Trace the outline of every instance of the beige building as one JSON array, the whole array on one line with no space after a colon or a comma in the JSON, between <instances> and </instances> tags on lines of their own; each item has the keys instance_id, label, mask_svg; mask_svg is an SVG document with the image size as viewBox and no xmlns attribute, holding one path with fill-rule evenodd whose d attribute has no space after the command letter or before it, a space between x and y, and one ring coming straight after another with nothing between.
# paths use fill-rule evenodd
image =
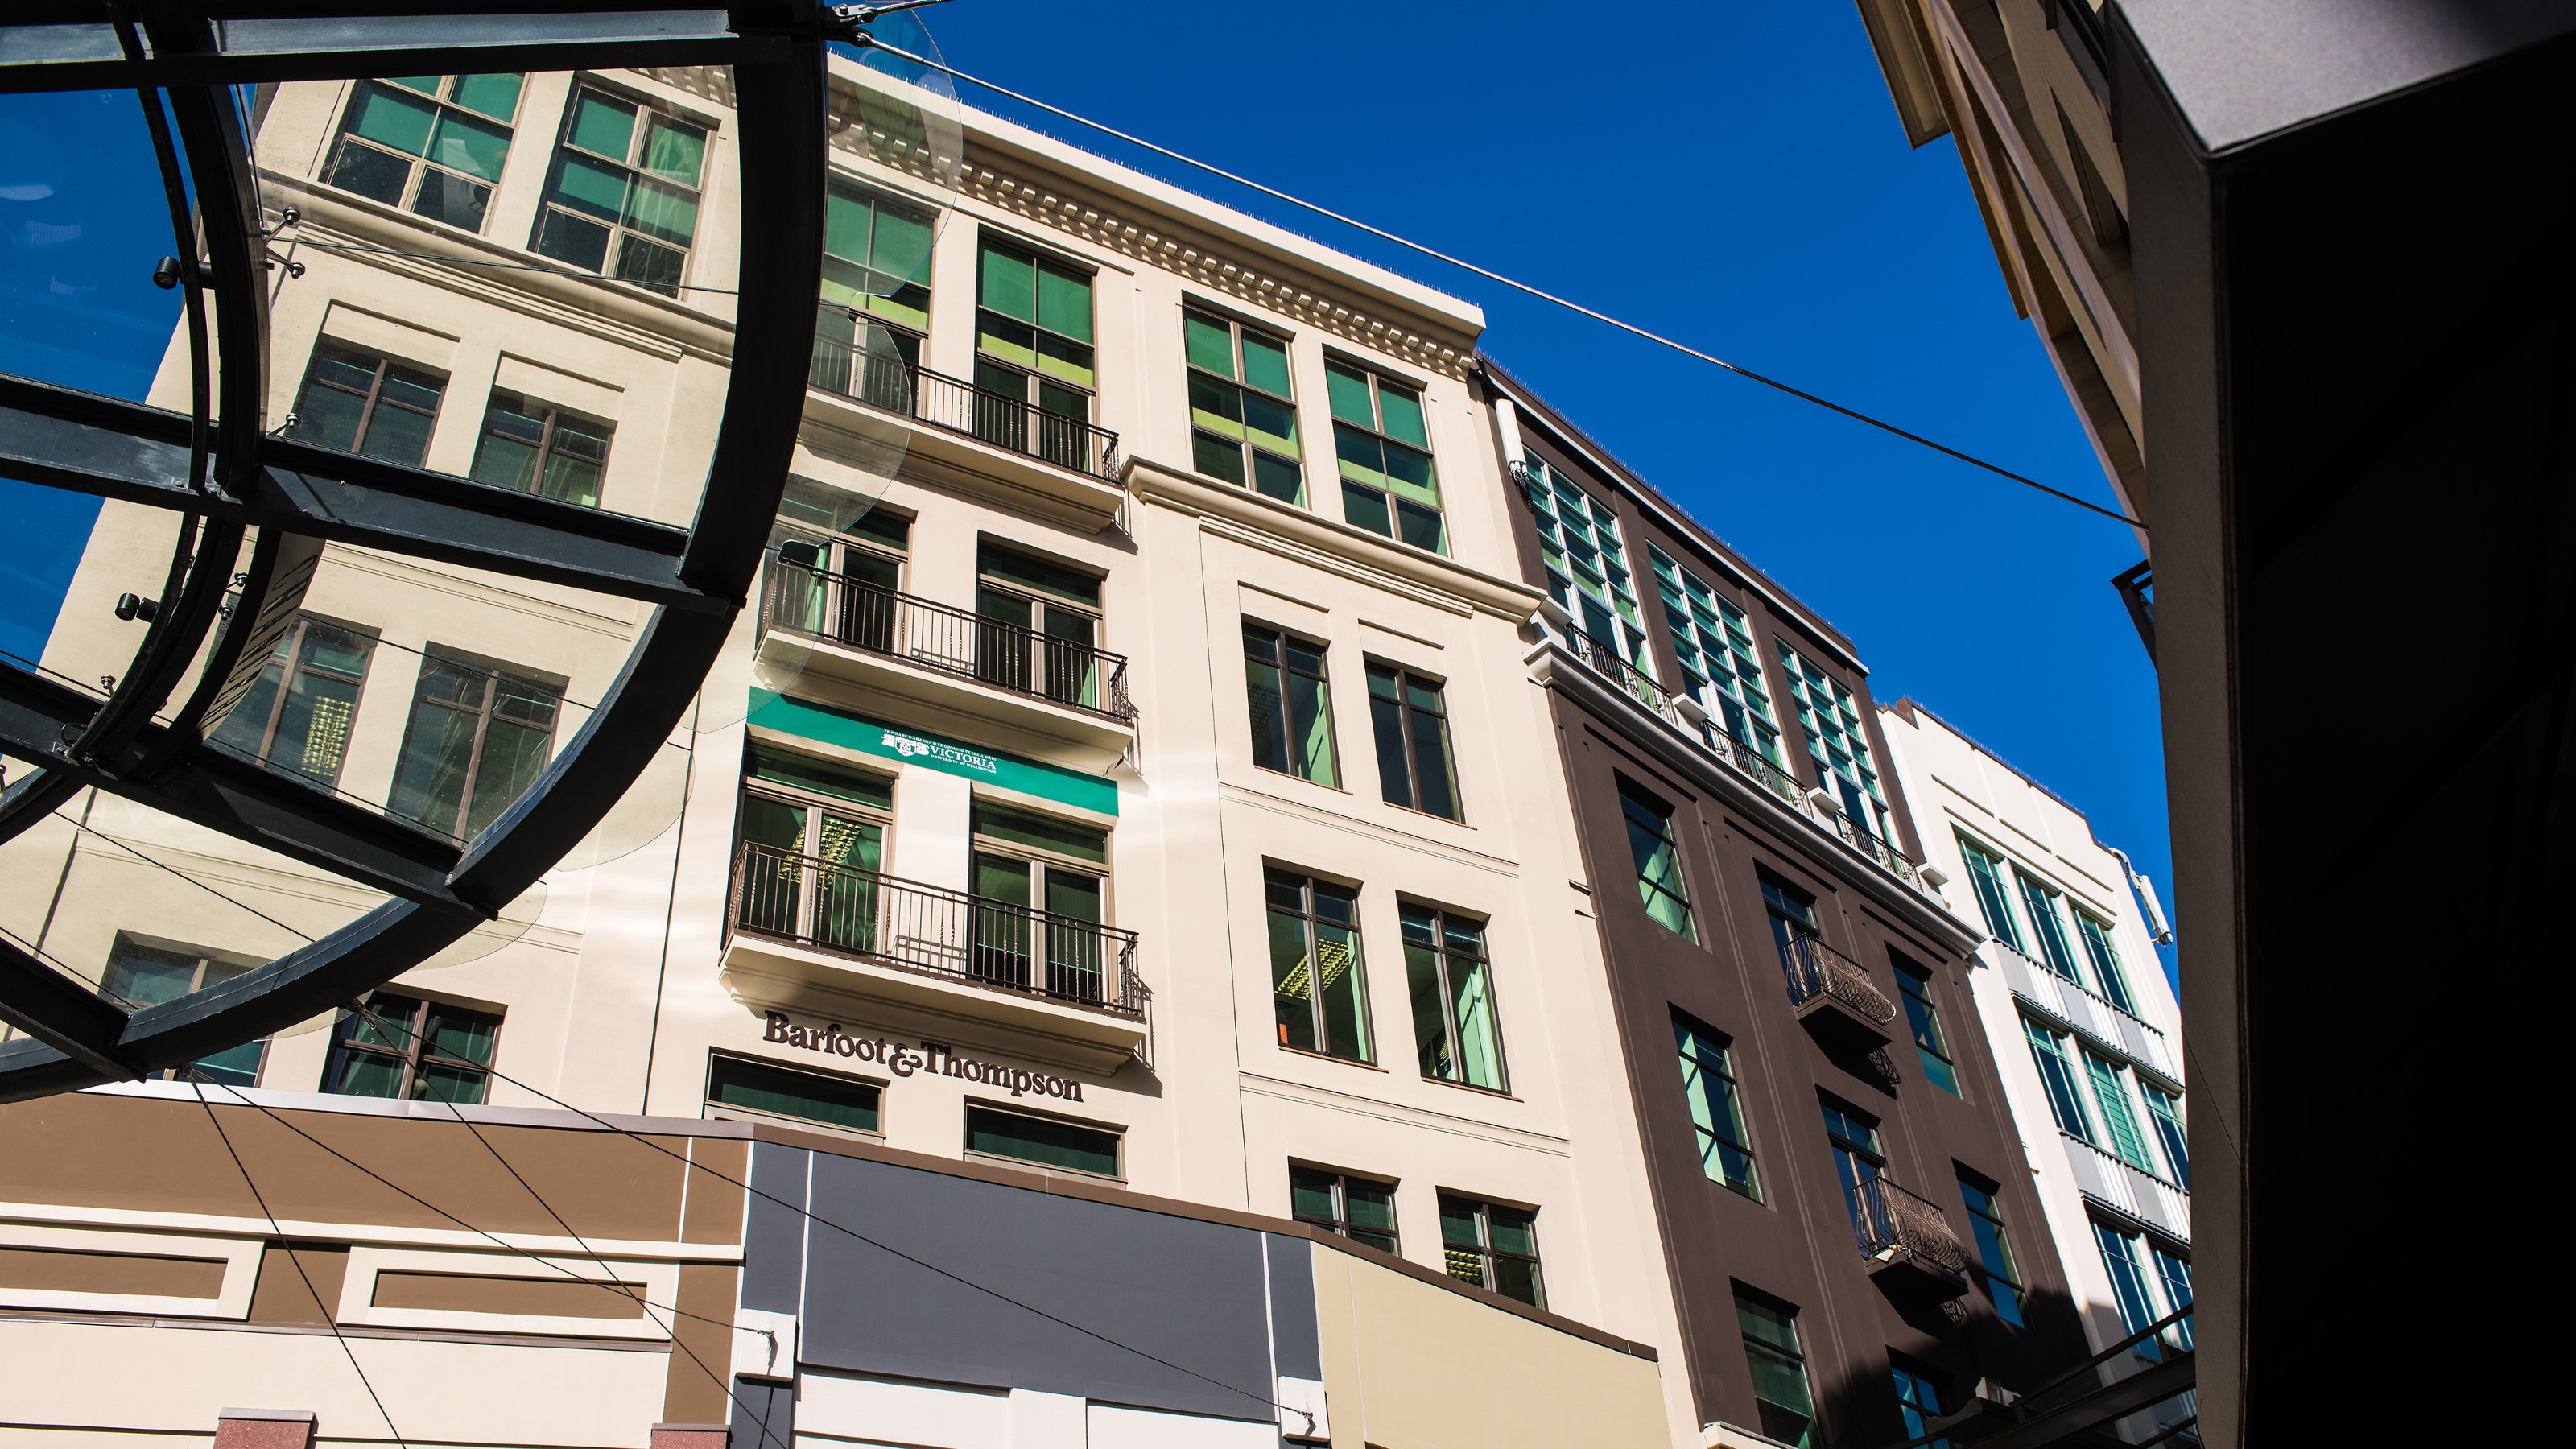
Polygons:
<instances>
[{"instance_id":1,"label":"beige building","mask_svg":"<svg viewBox=\"0 0 2576 1449\"><path fill-rule=\"evenodd\" d=\"M2101 0L1857 0L1908 139L1918 147L1947 134L1956 144L2016 310L2035 326L2114 488L2130 515L2152 526L2144 482L2143 421L2124 167L2110 120Z\"/></svg>"},{"instance_id":2,"label":"beige building","mask_svg":"<svg viewBox=\"0 0 2576 1449\"><path fill-rule=\"evenodd\" d=\"M737 1118L839 1132L859 1159L935 1163L929 1175L1036 1170L1077 1198L1141 1195L1308 1225L1352 1249L1316 1256L1331 1443L1700 1442L1685 1394L1650 1368L1676 1329L1545 701L1524 670L1541 594L1517 581L1505 482L1468 374L1483 318L1471 306L1007 123L940 104L840 61L824 313L795 472L762 592L682 729L597 833L498 921L346 1012L199 1065L278 1111L347 1115L356 1096L592 1112L670 1119ZM696 510L730 358L737 169L722 73L620 73L287 84L262 97L255 148L269 205L299 212L274 245L306 270L274 273L269 420L302 439L671 524ZM642 606L332 545L268 674L216 734L241 756L465 839L503 812L618 673L646 616ZM9 932L106 991L139 1002L203 989L354 919L382 897L113 799L84 799L0 852ZM1499 1332L1535 1380L1557 1341L1459 1318L1471 1308L1612 1342L1595 1430L1460 1400L1426 1337ZM107 504L43 661L73 679L116 670L139 637L113 601L156 588L170 515ZM450 1425L457 1442L641 1443L661 1380L609 1352L597 1367L615 1424ZM647 1288L686 1295L696 1255L679 1218L632 1233ZM325 1370L258 1358L275 1344L227 1342L283 1387ZM0 1169L0 1221L87 1222L30 1208ZM0 1272L0 1306L44 1316L49 1299ZM42 1395L0 1404L9 1422L68 1423ZM238 1404L180 1372L170 1402ZM191 1089L142 1083L103 1094L160 1104ZM342 1295L341 1332L388 1300ZM127 1202L159 1231L213 1231ZM176 350L154 397L185 395Z\"/></svg>"}]
</instances>

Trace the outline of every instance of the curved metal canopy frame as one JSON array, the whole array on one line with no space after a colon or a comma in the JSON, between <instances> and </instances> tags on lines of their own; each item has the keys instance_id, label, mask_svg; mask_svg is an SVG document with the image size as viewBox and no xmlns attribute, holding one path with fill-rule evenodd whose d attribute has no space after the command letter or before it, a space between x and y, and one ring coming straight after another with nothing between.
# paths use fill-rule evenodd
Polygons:
<instances>
[{"instance_id":1,"label":"curved metal canopy frame","mask_svg":"<svg viewBox=\"0 0 2576 1449\"><path fill-rule=\"evenodd\" d=\"M388 981L495 916L597 825L671 734L743 608L780 502L802 407L820 277L826 142L826 41L853 38L848 17L812 0L739 0L728 6L632 0L609 5L490 0L475 15L348 13L294 0L31 0L16 7L0 61L0 92L136 87L157 132L164 100L193 194L198 256L182 263L198 379L190 415L0 374L0 472L34 483L173 510L182 521L169 590L133 664L103 701L0 659L0 749L39 766L0 794L0 841L12 838L89 786L382 891L393 899L324 938L205 991L128 1012L8 942L0 940L0 1016L27 1036L0 1046L0 1102L170 1069L315 1016ZM270 437L262 429L269 345L262 230L247 141L227 88L257 82L478 70L730 65L738 98L742 252L736 347L707 487L687 530ZM216 694L274 606L292 610L291 575L317 542L352 544L654 604L624 669L591 716L514 805L464 846L209 747L202 727ZM234 609L221 611L246 531L258 532ZM184 236L186 214L170 144L156 134ZM217 366L207 367L201 296L212 297ZM168 709L193 667L201 683Z\"/></svg>"}]
</instances>

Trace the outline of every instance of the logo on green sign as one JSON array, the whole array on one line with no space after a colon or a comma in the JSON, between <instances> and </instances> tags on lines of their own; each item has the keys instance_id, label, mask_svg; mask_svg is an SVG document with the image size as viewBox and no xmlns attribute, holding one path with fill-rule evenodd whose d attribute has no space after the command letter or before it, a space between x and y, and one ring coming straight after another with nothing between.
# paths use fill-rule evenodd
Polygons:
<instances>
[{"instance_id":1,"label":"logo on green sign","mask_svg":"<svg viewBox=\"0 0 2576 1449\"><path fill-rule=\"evenodd\" d=\"M888 728L882 732L882 744L903 759L926 758L960 766L988 775L998 775L998 762L989 756L950 745L923 740Z\"/></svg>"}]
</instances>

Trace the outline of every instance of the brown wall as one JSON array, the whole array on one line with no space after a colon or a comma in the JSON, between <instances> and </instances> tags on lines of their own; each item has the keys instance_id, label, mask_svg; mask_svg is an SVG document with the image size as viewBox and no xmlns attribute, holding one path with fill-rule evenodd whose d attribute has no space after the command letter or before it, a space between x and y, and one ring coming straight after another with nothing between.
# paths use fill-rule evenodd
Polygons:
<instances>
[{"instance_id":1,"label":"brown wall","mask_svg":"<svg viewBox=\"0 0 2576 1449\"><path fill-rule=\"evenodd\" d=\"M1935 1372L1954 1401L1982 1376L2025 1389L2084 1356L2083 1339L2007 1114L2002 1087L1973 1011L1962 956L1902 922L1759 822L1661 766L1624 731L1659 727L1644 719L1599 719L1559 691L1554 712L1683 1330L1683 1360L1702 1419L1759 1425L1733 1301L1737 1283L1795 1305L1818 1415L1817 1443L1865 1445L1904 1438L1890 1375L1891 1351ZM1856 1245L1824 1130L1819 1099L1829 1096L1877 1121L1889 1179L1943 1206L1960 1238L1974 1246L1957 1182L1962 1169L1996 1184L2027 1297L2024 1330L2003 1325L1981 1286L1945 1310L1876 1283ZM1544 432L1549 417L1522 403L1524 442L1616 508L1640 581L1640 605L1660 679L1680 677L1645 550L1651 541L1745 608L1772 685L1791 767L1803 786L1815 783L1779 671L1774 635L1783 636L1855 691L1906 846L1915 846L1862 673L1837 656L1848 648L1816 622L1776 608L1748 580L1747 567L1709 539L1676 535L1642 508L1635 493ZM1826 1045L1795 1017L1762 901L1761 871L1813 894L1824 941L1862 965L1890 1001L1901 1001L1891 951L1927 971L1960 1085L1957 1097L1925 1079L1901 1013L1877 1059ZM1726 1038L1764 1200L1751 1201L1703 1173L1671 1028L1677 1010ZM1648 917L1639 898L1619 798L1621 776L1670 805L1698 939L1685 940ZM1517 508L1526 578L1545 583L1527 509Z\"/></svg>"}]
</instances>

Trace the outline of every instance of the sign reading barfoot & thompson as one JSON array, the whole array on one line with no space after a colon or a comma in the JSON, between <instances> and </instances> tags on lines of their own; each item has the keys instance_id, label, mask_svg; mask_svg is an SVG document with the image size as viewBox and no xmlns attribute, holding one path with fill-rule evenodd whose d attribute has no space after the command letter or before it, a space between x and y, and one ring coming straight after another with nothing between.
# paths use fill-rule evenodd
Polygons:
<instances>
[{"instance_id":1,"label":"sign reading barfoot & thompson","mask_svg":"<svg viewBox=\"0 0 2576 1449\"><path fill-rule=\"evenodd\" d=\"M1083 1101L1081 1082L961 1055L942 1044L926 1041L906 1045L881 1037L850 1036L838 1022L819 1027L800 1026L780 1012L763 1012L766 1028L763 1041L881 1065L894 1077L907 1078L922 1072L951 1077L1009 1091L1012 1096L1039 1095L1075 1102Z\"/></svg>"}]
</instances>

